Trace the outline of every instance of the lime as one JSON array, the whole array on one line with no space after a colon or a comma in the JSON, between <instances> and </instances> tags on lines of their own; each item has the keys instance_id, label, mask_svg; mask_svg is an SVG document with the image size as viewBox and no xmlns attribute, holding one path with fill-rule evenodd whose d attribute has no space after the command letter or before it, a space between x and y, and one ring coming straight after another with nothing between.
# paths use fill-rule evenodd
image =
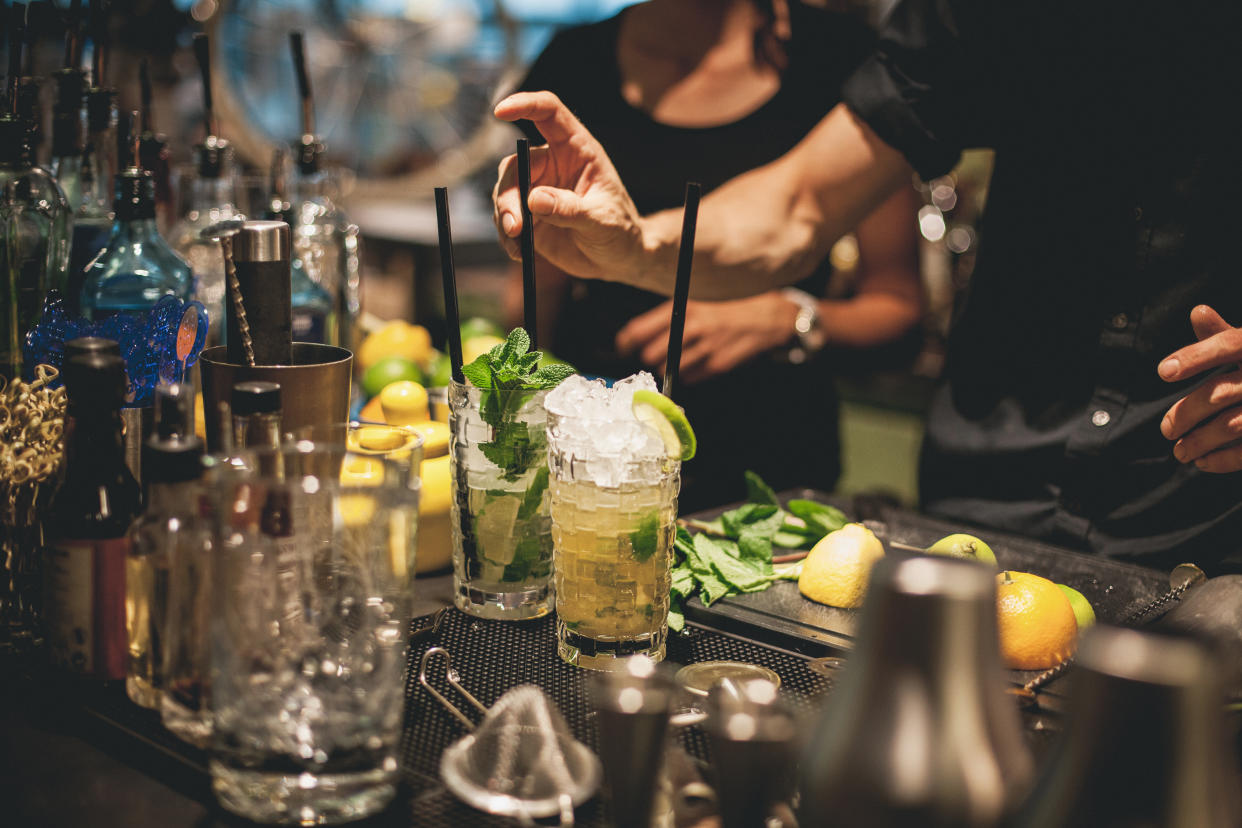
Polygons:
<instances>
[{"instance_id":1,"label":"lime","mask_svg":"<svg viewBox=\"0 0 1242 828\"><path fill-rule=\"evenodd\" d=\"M930 546L926 551L931 554L947 555L953 557L976 560L993 566L997 566L995 554L985 542L976 537L967 534L957 533L945 537Z\"/></svg>"},{"instance_id":2,"label":"lime","mask_svg":"<svg viewBox=\"0 0 1242 828\"><path fill-rule=\"evenodd\" d=\"M362 389L369 398L377 395L389 384L400 381L410 381L422 384L424 378L423 373L416 363L409 359L399 356L388 356L380 359L365 370L362 379Z\"/></svg>"},{"instance_id":3,"label":"lime","mask_svg":"<svg viewBox=\"0 0 1242 828\"><path fill-rule=\"evenodd\" d=\"M1064 584L1056 584L1067 597L1076 619L1079 630L1083 630L1095 623L1096 616L1093 608L1087 599L1078 591Z\"/></svg>"},{"instance_id":4,"label":"lime","mask_svg":"<svg viewBox=\"0 0 1242 828\"><path fill-rule=\"evenodd\" d=\"M634 416L641 422L655 429L663 440L669 457L685 461L694 458L697 447L697 440L682 408L666 397L656 392L643 389L634 392L631 407Z\"/></svg>"},{"instance_id":5,"label":"lime","mask_svg":"<svg viewBox=\"0 0 1242 828\"><path fill-rule=\"evenodd\" d=\"M477 336L504 337L504 331L500 326L485 318L476 316L465 320L459 325L462 342Z\"/></svg>"},{"instance_id":6,"label":"lime","mask_svg":"<svg viewBox=\"0 0 1242 828\"><path fill-rule=\"evenodd\" d=\"M428 387L439 388L447 387L451 380L451 361L448 353L436 352L430 360L428 382Z\"/></svg>"}]
</instances>

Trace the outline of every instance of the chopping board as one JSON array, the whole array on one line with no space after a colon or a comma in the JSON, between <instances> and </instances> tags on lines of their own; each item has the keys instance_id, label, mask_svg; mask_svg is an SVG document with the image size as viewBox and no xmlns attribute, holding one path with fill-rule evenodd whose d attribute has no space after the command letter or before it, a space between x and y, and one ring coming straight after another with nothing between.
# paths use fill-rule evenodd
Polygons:
<instances>
[{"instance_id":1,"label":"chopping board","mask_svg":"<svg viewBox=\"0 0 1242 828\"><path fill-rule=\"evenodd\" d=\"M782 503L794 498L812 499L839 507L853 521L862 516L885 545L887 553L903 554L891 546L893 542L925 548L946 535L959 532L976 535L991 546L1001 568L1030 572L1080 590L1095 609L1099 622L1116 623L1169 590L1169 573L1059 548L1014 535L933 519L904 508L857 503L813 490L797 490L780 493ZM858 611L831 607L803 599L794 581L779 581L763 592L726 597L706 607L697 595L685 603L686 620L812 657L844 655L852 648L858 624ZM689 516L708 521L737 504ZM1037 674L1014 671L1014 679L1021 682Z\"/></svg>"}]
</instances>

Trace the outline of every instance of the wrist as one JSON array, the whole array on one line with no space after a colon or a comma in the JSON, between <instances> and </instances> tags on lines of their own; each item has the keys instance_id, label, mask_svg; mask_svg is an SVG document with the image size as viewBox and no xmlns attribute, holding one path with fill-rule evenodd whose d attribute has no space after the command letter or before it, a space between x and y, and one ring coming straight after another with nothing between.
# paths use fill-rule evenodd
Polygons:
<instances>
[{"instance_id":1,"label":"wrist","mask_svg":"<svg viewBox=\"0 0 1242 828\"><path fill-rule=\"evenodd\" d=\"M638 238L636 259L629 263L628 283L646 290L670 297L674 287L680 241L680 223L669 219L679 217L680 213L674 216L673 211L664 211L650 216L639 217L636 222Z\"/></svg>"},{"instance_id":2,"label":"wrist","mask_svg":"<svg viewBox=\"0 0 1242 828\"><path fill-rule=\"evenodd\" d=\"M788 356L790 362L799 363L807 361L822 349L826 341L826 337L822 323L820 302L816 297L796 288L783 288L780 293L785 301L796 308L792 324L787 328L790 345Z\"/></svg>"}]
</instances>

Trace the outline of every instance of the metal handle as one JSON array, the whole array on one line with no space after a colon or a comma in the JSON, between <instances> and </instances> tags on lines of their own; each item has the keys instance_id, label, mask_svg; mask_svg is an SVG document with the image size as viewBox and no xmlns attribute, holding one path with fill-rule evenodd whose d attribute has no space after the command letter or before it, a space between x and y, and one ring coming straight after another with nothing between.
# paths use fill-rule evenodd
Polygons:
<instances>
[{"instance_id":1,"label":"metal handle","mask_svg":"<svg viewBox=\"0 0 1242 828\"><path fill-rule=\"evenodd\" d=\"M467 717L446 697L430 685L427 679L427 666L432 657L436 655L443 655L445 664L445 681L460 694L479 711L485 715L489 710L461 685L458 674L451 664L451 655L446 649L437 646L429 648L420 659L418 678L419 683L469 730L473 731L475 724Z\"/></svg>"}]
</instances>

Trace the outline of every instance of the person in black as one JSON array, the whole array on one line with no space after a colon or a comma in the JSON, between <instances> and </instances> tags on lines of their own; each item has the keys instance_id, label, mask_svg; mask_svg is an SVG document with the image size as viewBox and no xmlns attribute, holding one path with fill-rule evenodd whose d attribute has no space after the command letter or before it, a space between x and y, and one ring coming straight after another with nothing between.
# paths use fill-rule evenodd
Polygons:
<instances>
[{"instance_id":1,"label":"person in black","mask_svg":"<svg viewBox=\"0 0 1242 828\"><path fill-rule=\"evenodd\" d=\"M913 169L925 177L945 172L966 146L991 146L997 151L978 264L951 335L945 382L931 410L921 472L923 502L928 511L967 523L993 525L1057 543L1165 568L1190 559L1217 571L1238 570L1242 520L1242 371L1242 332L1224 322L1242 320L1242 286L1235 253L1242 174L1231 117L1242 68L1234 47L1239 30L1239 6L1199 0L1173 4L1155 0L1029 3L1012 0L903 0L893 10L874 52L845 85L843 99L797 148L774 163L733 180L703 202L693 290L717 296L741 295L801 276L807 260ZM537 185L530 198L541 252L584 273L668 291L662 263L675 255L675 215L638 216L602 152L549 94L511 97L496 108L500 118L531 117L552 144L535 162ZM508 245L519 228L509 163L504 163L496 192L498 228ZM730 217L741 202L749 205L747 223Z\"/></svg>"},{"instance_id":2,"label":"person in black","mask_svg":"<svg viewBox=\"0 0 1242 828\"><path fill-rule=\"evenodd\" d=\"M839 99L840 86L867 53L875 36L854 17L778 0L715 0L705 4L655 0L627 8L611 19L557 33L519 86L520 90L552 89L605 146L641 212L680 207L686 180L699 181L707 192L735 175L775 159L793 147ZM880 356L898 356L922 310L915 235L916 193L906 187L860 224L858 294L845 300L823 300L831 267L826 259L796 284L803 294L774 291L732 302L690 304L677 398L695 429L700 451L682 470L681 509L688 512L726 504L745 497L743 471L752 469L778 490L803 485L831 491L840 472L836 395L829 364L859 365ZM616 283L566 278L543 262L539 263L540 309L551 308L556 322L551 347L585 374L617 379L642 370L663 370L671 306L661 295ZM830 350L800 364L789 361L800 304L808 303ZM528 122L519 124L536 145L544 142L537 129Z\"/></svg>"}]
</instances>

